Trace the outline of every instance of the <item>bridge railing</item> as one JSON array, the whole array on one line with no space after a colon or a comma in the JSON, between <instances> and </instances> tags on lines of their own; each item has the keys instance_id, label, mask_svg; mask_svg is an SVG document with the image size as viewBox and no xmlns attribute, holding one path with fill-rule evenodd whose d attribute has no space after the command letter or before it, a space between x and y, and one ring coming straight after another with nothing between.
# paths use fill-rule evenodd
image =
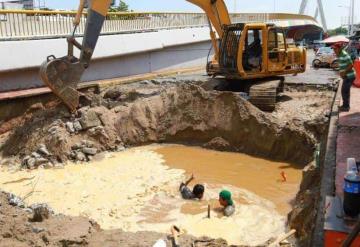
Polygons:
<instances>
[{"instance_id":1,"label":"bridge railing","mask_svg":"<svg viewBox=\"0 0 360 247\"><path fill-rule=\"evenodd\" d=\"M73 30L73 26L72 21L77 12L61 11L27 11L23 10L19 11L0 10L0 40L29 39L37 39L63 37L68 36ZM205 14L199 13L123 13L116 12L108 14L102 30L102 34L108 34L155 30L207 26L208 22ZM77 35L82 35L85 29L86 17L86 12L82 17L79 25L75 33Z\"/></svg>"},{"instance_id":2,"label":"bridge railing","mask_svg":"<svg viewBox=\"0 0 360 247\"><path fill-rule=\"evenodd\" d=\"M52 11L30 10L0 10L0 40L42 39L64 37L68 36L73 30L73 26L72 21L77 12L69 11ZM107 16L102 30L102 34L111 34L133 32L143 32L164 29L186 28L195 27L201 27L208 26L207 16L202 13L169 13L151 12L145 13L125 12L110 12ZM268 14L231 14L231 18L233 22L265 22L274 19L288 18L289 15L283 16ZM87 14L84 13L77 29L75 35L81 36L84 32Z\"/></svg>"}]
</instances>

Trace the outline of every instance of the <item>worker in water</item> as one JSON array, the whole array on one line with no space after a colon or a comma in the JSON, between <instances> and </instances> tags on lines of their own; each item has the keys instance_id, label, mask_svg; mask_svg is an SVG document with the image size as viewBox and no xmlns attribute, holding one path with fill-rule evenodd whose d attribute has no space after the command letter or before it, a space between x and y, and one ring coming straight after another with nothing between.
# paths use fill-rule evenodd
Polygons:
<instances>
[{"instance_id":1,"label":"worker in water","mask_svg":"<svg viewBox=\"0 0 360 247\"><path fill-rule=\"evenodd\" d=\"M350 56L345 50L343 43L338 42L338 43L333 44L332 47L338 58L339 64L339 70L340 76L343 80L341 91L343 103L339 108L340 111L347 112L350 110L350 93L351 87L355 79L355 72L353 66L353 62Z\"/></svg>"},{"instance_id":2,"label":"worker in water","mask_svg":"<svg viewBox=\"0 0 360 247\"><path fill-rule=\"evenodd\" d=\"M231 192L227 190L222 190L219 194L219 201L220 205L224 207L224 211L223 211L225 216L231 216L235 211L235 206L232 199Z\"/></svg>"},{"instance_id":3,"label":"worker in water","mask_svg":"<svg viewBox=\"0 0 360 247\"><path fill-rule=\"evenodd\" d=\"M194 186L192 191L188 188L188 184L194 179L193 173L190 178L184 183L182 182L179 188L179 190L181 194L183 199L196 199L200 200L203 198L204 192L204 186L200 184L197 184Z\"/></svg>"}]
</instances>

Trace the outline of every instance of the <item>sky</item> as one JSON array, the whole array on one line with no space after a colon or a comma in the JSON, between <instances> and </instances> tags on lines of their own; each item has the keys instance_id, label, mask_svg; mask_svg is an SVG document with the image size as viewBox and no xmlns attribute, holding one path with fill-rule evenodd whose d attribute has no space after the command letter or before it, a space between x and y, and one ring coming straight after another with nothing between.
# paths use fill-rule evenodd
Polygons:
<instances>
[{"instance_id":1,"label":"sky","mask_svg":"<svg viewBox=\"0 0 360 247\"><path fill-rule=\"evenodd\" d=\"M230 12L250 12L254 13L261 12L275 12L298 13L301 1L302 0L226 0L227 5ZM153 11L190 12L202 12L198 7L183 0L124 0L129 6L131 10L138 11ZM342 23L344 25L349 12L350 0L322 0L325 12L328 27L331 28L339 27ZM76 9L79 1L77 0L40 0L45 3L47 7L55 9ZM306 11L306 14L314 16L317 0L309 0L309 5ZM359 13L359 3L355 7L355 13ZM354 20L360 20L360 17ZM40 1L39 0L34 0L36 2Z\"/></svg>"}]
</instances>

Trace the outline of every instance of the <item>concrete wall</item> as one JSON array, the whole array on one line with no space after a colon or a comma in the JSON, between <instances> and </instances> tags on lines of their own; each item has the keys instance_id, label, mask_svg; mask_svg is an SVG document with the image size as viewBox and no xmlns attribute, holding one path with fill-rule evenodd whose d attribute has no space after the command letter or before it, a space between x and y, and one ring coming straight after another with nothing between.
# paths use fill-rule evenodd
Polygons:
<instances>
[{"instance_id":1,"label":"concrete wall","mask_svg":"<svg viewBox=\"0 0 360 247\"><path fill-rule=\"evenodd\" d=\"M163 70L182 68L189 68L206 64L206 60L211 44L207 28L191 28L187 29L166 30L155 32L115 35L101 36L94 54L94 59L89 68L83 76L82 81L88 81L112 78L139 74ZM44 86L38 76L39 65L45 60L46 56L53 54L58 57L63 56L67 50L67 45L65 39L51 39L49 40L14 41L1 42L0 51L0 92L38 87Z\"/></svg>"}]
</instances>

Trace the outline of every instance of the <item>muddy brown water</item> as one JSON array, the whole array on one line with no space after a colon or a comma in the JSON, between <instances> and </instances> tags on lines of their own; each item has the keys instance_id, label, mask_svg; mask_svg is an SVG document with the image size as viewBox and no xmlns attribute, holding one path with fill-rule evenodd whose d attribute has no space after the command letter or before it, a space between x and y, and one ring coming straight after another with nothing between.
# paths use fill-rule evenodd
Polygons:
<instances>
[{"instance_id":1,"label":"muddy brown water","mask_svg":"<svg viewBox=\"0 0 360 247\"><path fill-rule=\"evenodd\" d=\"M302 168L296 165L262 159L239 153L222 152L209 150L197 147L193 147L175 145L157 148L155 151L163 156L166 164L172 168L184 169L188 175L194 174L195 180L189 185L191 186L197 183L216 184L218 185L227 184L248 190L274 203L278 212L285 216L291 210L292 206L291 204L298 191L302 176ZM183 206L183 211L187 213L198 213L199 207L191 203L188 203ZM283 183L282 172L286 175L287 181ZM210 202L214 208L217 205L216 200ZM247 203L240 200L239 203Z\"/></svg>"},{"instance_id":2,"label":"muddy brown water","mask_svg":"<svg viewBox=\"0 0 360 247\"><path fill-rule=\"evenodd\" d=\"M23 196L30 195L25 199L26 204L47 203L57 212L72 216L82 215L93 219L98 222L103 229L121 229L132 232L147 231L168 232L171 225L175 224L189 233L198 237L205 235L214 238L224 238L231 244L256 245L262 243L285 232L286 213L291 209L290 202L295 197L301 178L301 169L286 163L268 161L237 153L219 152L200 148L177 145L152 145L127 150L119 153L108 153L103 160L84 164L68 164L62 169L40 169L28 171L13 171L3 168L0 173L0 187L4 190ZM186 201L181 198L178 191L179 183L185 179L184 172L188 175L194 173L196 179L191 183L206 183L206 194L203 201ZM236 208L234 215L224 218L217 200L219 190L226 188L233 192ZM288 181L283 183L280 175L280 171L285 171ZM207 205L211 204L211 219L207 218ZM230 232L226 229L237 229Z\"/></svg>"}]
</instances>

